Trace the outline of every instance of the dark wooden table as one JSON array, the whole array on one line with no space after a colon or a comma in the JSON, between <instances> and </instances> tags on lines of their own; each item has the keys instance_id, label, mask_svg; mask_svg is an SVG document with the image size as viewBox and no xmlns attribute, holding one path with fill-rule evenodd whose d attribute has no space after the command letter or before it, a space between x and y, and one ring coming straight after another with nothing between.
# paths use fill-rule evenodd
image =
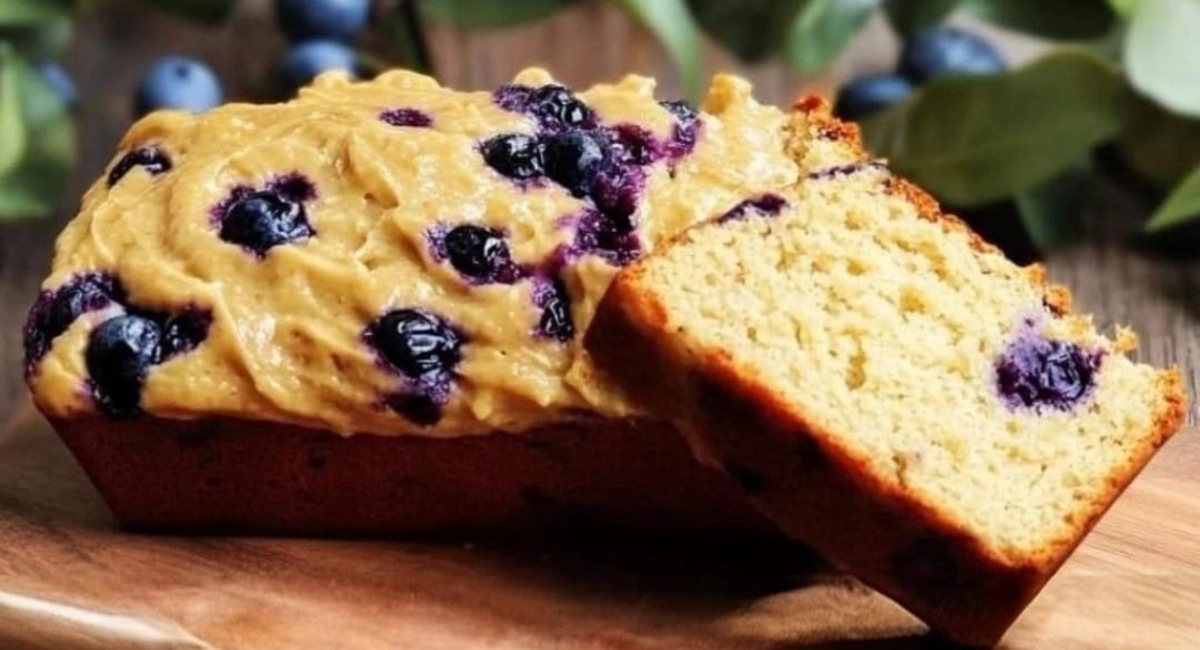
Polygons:
<instances>
[{"instance_id":1,"label":"dark wooden table","mask_svg":"<svg viewBox=\"0 0 1200 650\"><path fill-rule=\"evenodd\" d=\"M117 0L83 18L66 63L75 76L84 99L79 111L81 160L59 218L0 226L0 415L24 399L20 367L20 325L47 268L54 235L71 214L82 190L102 171L129 119L130 98L138 76L157 57L167 53L190 54L211 62L235 99L268 75L285 45L272 25L268 0L244 0L234 21L220 28L200 28ZM1189 393L1195 394L1200 312L1200 262L1174 261L1135 252L1125 241L1150 209L1148 202L1113 186L1096 189L1086 213L1091 233L1086 242L1055 254L1048 262L1053 279L1070 284L1081 307L1094 312L1100 325L1129 324L1142 336L1141 358L1156 364L1177 364L1186 369ZM430 48L443 81L459 87L486 88L502 83L525 64L544 64L567 84L580 85L613 78L632 70L660 77L662 97L679 95L678 77L653 41L605 2L586 2L547 21L497 32L467 34L436 26L430 30ZM785 102L802 88L827 87L827 80L853 69L879 69L894 55L894 38L874 24L861 39L863 44L844 56L824 78L800 79L779 66L742 67L712 47L705 55L710 70L732 70L752 78L763 101ZM581 51L580 43L596 44Z\"/></svg>"}]
</instances>

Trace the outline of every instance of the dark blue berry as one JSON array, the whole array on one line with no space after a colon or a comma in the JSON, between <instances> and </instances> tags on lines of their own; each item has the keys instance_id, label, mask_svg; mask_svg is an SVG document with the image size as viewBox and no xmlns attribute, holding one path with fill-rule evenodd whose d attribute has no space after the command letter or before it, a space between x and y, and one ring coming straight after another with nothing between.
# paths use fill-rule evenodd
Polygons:
<instances>
[{"instance_id":1,"label":"dark blue berry","mask_svg":"<svg viewBox=\"0 0 1200 650\"><path fill-rule=\"evenodd\" d=\"M725 223L743 219L750 214L769 217L778 215L787 205L787 201L781 196L769 193L743 201L717 219L717 223Z\"/></svg>"},{"instance_id":2,"label":"dark blue berry","mask_svg":"<svg viewBox=\"0 0 1200 650\"><path fill-rule=\"evenodd\" d=\"M494 137L484 142L481 147L481 151L487 164L505 177L516 180L528 180L542 176L544 169L543 148L537 138L523 134L507 134Z\"/></svg>"},{"instance_id":3,"label":"dark blue berry","mask_svg":"<svg viewBox=\"0 0 1200 650\"><path fill-rule=\"evenodd\" d=\"M452 373L460 360L463 338L453 327L437 316L424 310L407 308L390 311L369 327L366 336L368 341L392 367L411 379L417 379L430 374L447 375Z\"/></svg>"},{"instance_id":4,"label":"dark blue berry","mask_svg":"<svg viewBox=\"0 0 1200 650\"><path fill-rule=\"evenodd\" d=\"M912 83L907 79L898 75L888 74L875 74L859 77L848 82L839 91L835 105L835 112L840 118L850 120L861 120L909 97L914 89Z\"/></svg>"},{"instance_id":5,"label":"dark blue berry","mask_svg":"<svg viewBox=\"0 0 1200 650\"><path fill-rule=\"evenodd\" d=\"M385 111L380 114L380 119L384 122L392 126L403 127L429 127L433 125L432 117L426 113L418 109L410 108L398 108Z\"/></svg>"},{"instance_id":6,"label":"dark blue berry","mask_svg":"<svg viewBox=\"0 0 1200 650\"><path fill-rule=\"evenodd\" d=\"M544 146L544 165L545 173L549 178L569 191L574 197L583 197L588 194L593 176L605 158L605 145L592 133L576 129L572 129L547 137Z\"/></svg>"},{"instance_id":7,"label":"dark blue berry","mask_svg":"<svg viewBox=\"0 0 1200 650\"><path fill-rule=\"evenodd\" d=\"M125 301L125 292L116 279L109 275L98 273L88 273L76 276L65 284L53 290L43 291L31 309L23 332L26 372L28 376L48 351L52 341L68 329L72 323L84 313L103 309L114 303Z\"/></svg>"},{"instance_id":8,"label":"dark blue berry","mask_svg":"<svg viewBox=\"0 0 1200 650\"><path fill-rule=\"evenodd\" d=\"M361 32L367 23L371 0L276 0L275 7L277 21L289 41L294 43L314 39L349 40Z\"/></svg>"},{"instance_id":9,"label":"dark blue berry","mask_svg":"<svg viewBox=\"0 0 1200 650\"><path fill-rule=\"evenodd\" d=\"M994 74L1004 72L1006 65L1004 59L998 50L987 41L972 33L955 27L937 26L923 31L906 43L900 55L899 72L915 84L924 83L932 79L948 75Z\"/></svg>"},{"instance_id":10,"label":"dark blue berry","mask_svg":"<svg viewBox=\"0 0 1200 650\"><path fill-rule=\"evenodd\" d=\"M121 315L106 321L92 332L85 353L85 363L91 380L94 398L99 409L111 415L130 415L138 412L142 386L150 368L162 360L162 330L155 321L136 315Z\"/></svg>"},{"instance_id":11,"label":"dark blue berry","mask_svg":"<svg viewBox=\"0 0 1200 650\"><path fill-rule=\"evenodd\" d=\"M701 124L698 112L689 104L683 101L665 101L659 103L676 118L671 137L667 144L665 154L674 159L678 159L690 153L694 148L699 138Z\"/></svg>"},{"instance_id":12,"label":"dark blue berry","mask_svg":"<svg viewBox=\"0 0 1200 650\"><path fill-rule=\"evenodd\" d=\"M698 112L689 102L682 100L668 100L659 102L659 104L673 115L679 122L690 122L698 119Z\"/></svg>"},{"instance_id":13,"label":"dark blue berry","mask_svg":"<svg viewBox=\"0 0 1200 650\"><path fill-rule=\"evenodd\" d=\"M289 49L284 59L282 69L284 79L290 89L294 91L307 85L322 73L333 71L342 71L357 77L359 70L358 55L353 49L340 42L325 40L314 40L300 43Z\"/></svg>"},{"instance_id":14,"label":"dark blue berry","mask_svg":"<svg viewBox=\"0 0 1200 650\"><path fill-rule=\"evenodd\" d=\"M600 257L614 266L626 266L641 256L641 245L630 220L610 216L595 212L588 212L581 217L576 228L575 238L570 253L575 256L592 255Z\"/></svg>"},{"instance_id":15,"label":"dark blue berry","mask_svg":"<svg viewBox=\"0 0 1200 650\"><path fill-rule=\"evenodd\" d=\"M540 125L545 129L568 128L595 128L596 118L592 109L575 97L571 91L563 86L550 84L534 89L529 98L530 106L529 110L538 120Z\"/></svg>"},{"instance_id":16,"label":"dark blue berry","mask_svg":"<svg viewBox=\"0 0 1200 650\"><path fill-rule=\"evenodd\" d=\"M635 167L612 165L606 165L596 173L591 182L590 196L597 210L603 215L615 233L622 234L630 232L635 228L634 217L645 183L645 175L641 170Z\"/></svg>"},{"instance_id":17,"label":"dark blue berry","mask_svg":"<svg viewBox=\"0 0 1200 650\"><path fill-rule=\"evenodd\" d=\"M127 153L113 166L107 177L107 186L110 188L114 186L130 171L136 167L142 167L149 175L154 176L165 173L171 170L173 165L170 157L157 146L150 145L135 149Z\"/></svg>"},{"instance_id":18,"label":"dark blue berry","mask_svg":"<svg viewBox=\"0 0 1200 650\"><path fill-rule=\"evenodd\" d=\"M535 304L542 310L537 327L537 334L565 343L573 340L575 333L575 327L571 310L570 296L565 285L559 277L551 280L542 280L535 289L534 296Z\"/></svg>"},{"instance_id":19,"label":"dark blue berry","mask_svg":"<svg viewBox=\"0 0 1200 650\"><path fill-rule=\"evenodd\" d=\"M38 62L35 67L40 77L55 93L69 110L77 106L79 97L76 86L69 74L58 64L52 61Z\"/></svg>"},{"instance_id":20,"label":"dark blue berry","mask_svg":"<svg viewBox=\"0 0 1200 650\"><path fill-rule=\"evenodd\" d=\"M305 181L290 178L273 183L267 190L255 191L244 188L235 190L231 199L218 208L219 236L224 241L241 246L260 257L276 246L300 242L316 234L309 222L302 200L311 195L311 186Z\"/></svg>"},{"instance_id":21,"label":"dark blue berry","mask_svg":"<svg viewBox=\"0 0 1200 650\"><path fill-rule=\"evenodd\" d=\"M214 108L224 101L220 82L210 68L200 61L184 57L170 56L157 61L143 77L137 89L135 104L135 114L140 116L153 111L167 109L201 112Z\"/></svg>"},{"instance_id":22,"label":"dark blue berry","mask_svg":"<svg viewBox=\"0 0 1200 650\"><path fill-rule=\"evenodd\" d=\"M614 143L614 158L623 164L630 165L643 166L651 164L663 156L660 147L653 134L638 125L628 124L621 124L611 129L611 136Z\"/></svg>"},{"instance_id":23,"label":"dark blue berry","mask_svg":"<svg viewBox=\"0 0 1200 650\"><path fill-rule=\"evenodd\" d=\"M1036 409L1047 408L1067 412L1079 403L1091 392L1095 382L1094 376L1099 367L1101 356L1098 352L1087 352L1075 343L1046 340L1035 332L1029 331L1020 334L1008 345L996 363L996 380L999 393L1011 408L1023 407Z\"/></svg>"},{"instance_id":24,"label":"dark blue berry","mask_svg":"<svg viewBox=\"0 0 1200 650\"><path fill-rule=\"evenodd\" d=\"M511 283L517 281L520 276L519 269L513 264L508 246L503 233L498 230L472 225L460 225L451 229L442 236L441 241L445 257L459 273L476 282L494 282Z\"/></svg>"},{"instance_id":25,"label":"dark blue berry","mask_svg":"<svg viewBox=\"0 0 1200 650\"><path fill-rule=\"evenodd\" d=\"M199 346L206 338L212 322L212 313L207 310L193 307L189 307L177 316L173 317L166 321L164 328L163 357L167 358L188 352Z\"/></svg>"},{"instance_id":26,"label":"dark blue berry","mask_svg":"<svg viewBox=\"0 0 1200 650\"><path fill-rule=\"evenodd\" d=\"M418 393L399 393L385 397L384 401L390 409L416 424L422 426L432 426L437 424L442 416L441 406L436 398L429 395Z\"/></svg>"}]
</instances>

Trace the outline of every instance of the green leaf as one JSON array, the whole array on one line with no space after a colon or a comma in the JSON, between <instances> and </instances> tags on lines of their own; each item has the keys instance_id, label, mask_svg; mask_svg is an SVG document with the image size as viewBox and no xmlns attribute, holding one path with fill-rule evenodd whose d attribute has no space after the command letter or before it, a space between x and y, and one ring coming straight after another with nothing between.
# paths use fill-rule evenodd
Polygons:
<instances>
[{"instance_id":1,"label":"green leaf","mask_svg":"<svg viewBox=\"0 0 1200 650\"><path fill-rule=\"evenodd\" d=\"M1141 0L1134 11L1125 46L1125 60L1131 84L1142 93L1175 112L1200 117L1200 50L1200 0Z\"/></svg>"},{"instance_id":2,"label":"green leaf","mask_svg":"<svg viewBox=\"0 0 1200 650\"><path fill-rule=\"evenodd\" d=\"M26 126L23 116L22 87L21 62L7 45L0 44L0 174L7 172L20 160L24 153L26 138Z\"/></svg>"},{"instance_id":3,"label":"green leaf","mask_svg":"<svg viewBox=\"0 0 1200 650\"><path fill-rule=\"evenodd\" d=\"M881 0L808 0L791 25L786 42L785 57L792 66L803 72L813 72L823 68L833 61L846 46L879 6Z\"/></svg>"},{"instance_id":4,"label":"green leaf","mask_svg":"<svg viewBox=\"0 0 1200 650\"><path fill-rule=\"evenodd\" d=\"M889 22L896 31L903 36L910 36L929 26L938 24L956 8L961 0L884 0L884 8Z\"/></svg>"},{"instance_id":5,"label":"green leaf","mask_svg":"<svg viewBox=\"0 0 1200 650\"><path fill-rule=\"evenodd\" d=\"M26 154L17 166L5 174L0 174L0 220L49 216L58 207L62 200L73 162L75 147L75 137L73 125L69 115L64 114L32 132Z\"/></svg>"},{"instance_id":6,"label":"green leaf","mask_svg":"<svg viewBox=\"0 0 1200 650\"><path fill-rule=\"evenodd\" d=\"M1200 215L1200 166L1198 166L1168 197L1153 215L1147 225L1147 230L1154 231L1163 230L1183 223Z\"/></svg>"},{"instance_id":7,"label":"green leaf","mask_svg":"<svg viewBox=\"0 0 1200 650\"><path fill-rule=\"evenodd\" d=\"M401 67L426 74L432 72L432 63L422 24L423 19L418 9L413 2L404 2L383 16L378 25L379 32L392 47L392 51ZM379 71L392 66L379 66Z\"/></svg>"},{"instance_id":8,"label":"green leaf","mask_svg":"<svg viewBox=\"0 0 1200 650\"><path fill-rule=\"evenodd\" d=\"M60 56L68 46L72 33L72 23L66 19L61 19L34 26L12 27L0 27L0 41L8 41L14 50L28 60L52 59Z\"/></svg>"},{"instance_id":9,"label":"green leaf","mask_svg":"<svg viewBox=\"0 0 1200 650\"><path fill-rule=\"evenodd\" d=\"M688 5L692 11L700 28L723 45L742 61L754 63L763 60L781 49L791 23L807 0L744 0L740 2L730 2L726 0L688 0Z\"/></svg>"},{"instance_id":10,"label":"green leaf","mask_svg":"<svg viewBox=\"0 0 1200 650\"><path fill-rule=\"evenodd\" d=\"M965 10L989 22L1018 31L1054 39L1089 39L1101 37L1115 24L1116 16L1111 6L1104 0L964 0L961 6Z\"/></svg>"},{"instance_id":11,"label":"green leaf","mask_svg":"<svg viewBox=\"0 0 1200 650\"><path fill-rule=\"evenodd\" d=\"M27 26L40 24L68 18L72 7L69 0L0 0L0 26Z\"/></svg>"},{"instance_id":12,"label":"green leaf","mask_svg":"<svg viewBox=\"0 0 1200 650\"><path fill-rule=\"evenodd\" d=\"M1034 245L1042 252L1050 251L1074 239L1082 230L1082 211L1088 192L1089 176L1084 169L1074 168L1038 185L1017 192L1014 199L1021 222Z\"/></svg>"},{"instance_id":13,"label":"green leaf","mask_svg":"<svg viewBox=\"0 0 1200 650\"><path fill-rule=\"evenodd\" d=\"M649 29L664 46L680 70L685 90L689 97L695 99L699 97L702 85L701 36L698 28L683 0L617 0L622 6Z\"/></svg>"},{"instance_id":14,"label":"green leaf","mask_svg":"<svg viewBox=\"0 0 1200 650\"><path fill-rule=\"evenodd\" d=\"M1200 119L1190 119L1170 112L1149 100L1136 95L1130 103L1126 121L1117 141L1127 163L1134 171L1164 190L1175 185L1194 168L1200 165L1200 130Z\"/></svg>"},{"instance_id":15,"label":"green leaf","mask_svg":"<svg viewBox=\"0 0 1200 650\"><path fill-rule=\"evenodd\" d=\"M449 24L460 28L471 29L503 27L532 21L544 18L569 5L575 4L580 0L462 0L419 0L417 5L422 17L431 21Z\"/></svg>"},{"instance_id":16,"label":"green leaf","mask_svg":"<svg viewBox=\"0 0 1200 650\"><path fill-rule=\"evenodd\" d=\"M1133 13L1140 1L1141 0L1108 0L1109 4L1117 14L1123 17L1128 17Z\"/></svg>"},{"instance_id":17,"label":"green leaf","mask_svg":"<svg viewBox=\"0 0 1200 650\"><path fill-rule=\"evenodd\" d=\"M186 19L211 24L216 24L224 21L230 16L237 5L237 0L142 0L142 2Z\"/></svg>"},{"instance_id":18,"label":"green leaf","mask_svg":"<svg viewBox=\"0 0 1200 650\"><path fill-rule=\"evenodd\" d=\"M1097 56L1078 50L1063 50L1010 73L991 76L948 77L930 83L905 102L867 120L863 125L869 148L891 160L893 167L950 204L973 206L1003 199L1048 179L1088 154L1092 147L1117 133L1121 125L1125 94L1117 71Z\"/></svg>"}]
</instances>

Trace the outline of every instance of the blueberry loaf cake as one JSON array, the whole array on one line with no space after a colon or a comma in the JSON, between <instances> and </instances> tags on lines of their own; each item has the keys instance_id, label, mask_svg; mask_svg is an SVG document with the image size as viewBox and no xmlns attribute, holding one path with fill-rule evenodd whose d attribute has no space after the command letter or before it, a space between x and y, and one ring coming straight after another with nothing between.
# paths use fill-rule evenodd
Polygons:
<instances>
[{"instance_id":1,"label":"blueberry loaf cake","mask_svg":"<svg viewBox=\"0 0 1200 650\"><path fill-rule=\"evenodd\" d=\"M701 458L727 472L755 504L783 530L894 599L952 640L982 645L995 642L1155 452L1181 424L1185 406L1179 375L1135 363L1125 356L1137 345L1132 333L1119 329L1114 339L1098 334L1087 317L1071 313L1067 290L1047 284L1041 267L1018 268L914 187L864 155L853 127L833 122L820 100L801 100L792 124L826 124L827 140L791 139L804 181L784 190L737 200L621 272L602 301L586 341L596 363L627 387L638 403L676 421Z\"/></svg>"},{"instance_id":2,"label":"blueberry loaf cake","mask_svg":"<svg viewBox=\"0 0 1200 650\"><path fill-rule=\"evenodd\" d=\"M52 269L25 329L26 376L36 405L51 421L123 523L140 527L334 533L479 531L566 521L681 530L771 530L724 476L697 463L671 425L637 407L595 369L580 340L616 271L722 206L800 181L783 111L754 103L747 84L733 77L715 78L703 111L655 98L653 81L635 76L575 94L534 68L494 92L457 92L410 72L392 72L366 83L327 74L285 105L230 105L199 115L161 111L137 122L57 243Z\"/></svg>"}]
</instances>

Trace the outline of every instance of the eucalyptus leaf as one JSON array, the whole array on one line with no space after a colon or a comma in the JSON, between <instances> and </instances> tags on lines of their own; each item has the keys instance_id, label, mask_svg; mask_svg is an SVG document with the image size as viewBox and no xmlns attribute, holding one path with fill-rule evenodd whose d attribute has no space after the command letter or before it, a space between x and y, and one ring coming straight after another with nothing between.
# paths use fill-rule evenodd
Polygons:
<instances>
[{"instance_id":1,"label":"eucalyptus leaf","mask_svg":"<svg viewBox=\"0 0 1200 650\"><path fill-rule=\"evenodd\" d=\"M579 2L579 0L418 0L417 5L422 17L431 21L466 29L494 28L509 26L547 17L559 10Z\"/></svg>"},{"instance_id":2,"label":"eucalyptus leaf","mask_svg":"<svg viewBox=\"0 0 1200 650\"><path fill-rule=\"evenodd\" d=\"M142 2L186 19L205 23L214 24L222 22L228 18L236 7L238 0L142 0Z\"/></svg>"},{"instance_id":3,"label":"eucalyptus leaf","mask_svg":"<svg viewBox=\"0 0 1200 650\"><path fill-rule=\"evenodd\" d=\"M806 0L744 0L740 2L730 2L726 0L688 0L687 4L691 9L701 29L727 48L742 61L754 63L761 61L780 50L792 21L802 7L806 4Z\"/></svg>"},{"instance_id":4,"label":"eucalyptus leaf","mask_svg":"<svg viewBox=\"0 0 1200 650\"><path fill-rule=\"evenodd\" d=\"M1175 189L1153 215L1147 225L1147 229L1151 231L1158 231L1174 227L1200 216L1200 165L1175 188Z\"/></svg>"},{"instance_id":5,"label":"eucalyptus leaf","mask_svg":"<svg viewBox=\"0 0 1200 650\"><path fill-rule=\"evenodd\" d=\"M23 77L20 70L21 62L7 45L0 44L0 175L7 172L23 157L26 140L26 125L23 117L22 88Z\"/></svg>"},{"instance_id":6,"label":"eucalyptus leaf","mask_svg":"<svg viewBox=\"0 0 1200 650\"><path fill-rule=\"evenodd\" d=\"M946 202L970 207L1002 199L1047 180L1087 155L1092 147L1114 135L1121 127L1125 93L1118 72L1099 57L1081 50L1063 50L1045 57L1017 71L995 76L948 77L933 82L914 94L911 99L863 122L869 148L890 159L895 170L912 178Z\"/></svg>"},{"instance_id":7,"label":"eucalyptus leaf","mask_svg":"<svg viewBox=\"0 0 1200 650\"><path fill-rule=\"evenodd\" d=\"M0 220L49 216L61 203L73 163L75 147L75 135L72 121L68 115L64 114L30 133L30 145L18 165L7 173L0 175Z\"/></svg>"},{"instance_id":8,"label":"eucalyptus leaf","mask_svg":"<svg viewBox=\"0 0 1200 650\"><path fill-rule=\"evenodd\" d=\"M1140 0L1133 13L1125 45L1125 61L1131 83L1142 93L1175 112L1200 118L1200 6L1200 0Z\"/></svg>"},{"instance_id":9,"label":"eucalyptus leaf","mask_svg":"<svg viewBox=\"0 0 1200 650\"><path fill-rule=\"evenodd\" d=\"M884 0L884 8L889 22L895 30L903 36L910 36L927 27L938 24L956 8L961 0Z\"/></svg>"},{"instance_id":10,"label":"eucalyptus leaf","mask_svg":"<svg viewBox=\"0 0 1200 650\"><path fill-rule=\"evenodd\" d=\"M0 0L0 26L26 26L35 25L67 18L71 12L72 6L69 0Z\"/></svg>"},{"instance_id":11,"label":"eucalyptus leaf","mask_svg":"<svg viewBox=\"0 0 1200 650\"><path fill-rule=\"evenodd\" d=\"M1106 0L963 0L960 7L986 21L1018 31L1049 38L1074 40L1100 38L1116 23L1116 15Z\"/></svg>"},{"instance_id":12,"label":"eucalyptus leaf","mask_svg":"<svg viewBox=\"0 0 1200 650\"><path fill-rule=\"evenodd\" d=\"M789 64L803 72L813 72L825 67L836 58L879 7L881 0L808 0L790 25L785 47L785 57Z\"/></svg>"},{"instance_id":13,"label":"eucalyptus leaf","mask_svg":"<svg viewBox=\"0 0 1200 650\"><path fill-rule=\"evenodd\" d=\"M1084 169L1074 168L1036 186L1017 192L1013 199L1021 222L1034 245L1042 252L1047 252L1076 238L1082 230L1082 213L1089 188L1089 176Z\"/></svg>"},{"instance_id":14,"label":"eucalyptus leaf","mask_svg":"<svg viewBox=\"0 0 1200 650\"><path fill-rule=\"evenodd\" d=\"M1136 8L1140 0L1107 0L1109 4L1117 14L1123 17L1127 17L1131 15Z\"/></svg>"},{"instance_id":15,"label":"eucalyptus leaf","mask_svg":"<svg viewBox=\"0 0 1200 650\"><path fill-rule=\"evenodd\" d=\"M1117 141L1126 163L1141 176L1163 190L1171 188L1196 167L1200 165L1200 119L1190 119L1171 112L1146 98L1136 97L1130 102L1126 121Z\"/></svg>"},{"instance_id":16,"label":"eucalyptus leaf","mask_svg":"<svg viewBox=\"0 0 1200 650\"><path fill-rule=\"evenodd\" d=\"M683 0L616 0L619 4L655 34L680 70L686 92L692 99L699 99L702 83L701 38L700 31Z\"/></svg>"}]
</instances>

